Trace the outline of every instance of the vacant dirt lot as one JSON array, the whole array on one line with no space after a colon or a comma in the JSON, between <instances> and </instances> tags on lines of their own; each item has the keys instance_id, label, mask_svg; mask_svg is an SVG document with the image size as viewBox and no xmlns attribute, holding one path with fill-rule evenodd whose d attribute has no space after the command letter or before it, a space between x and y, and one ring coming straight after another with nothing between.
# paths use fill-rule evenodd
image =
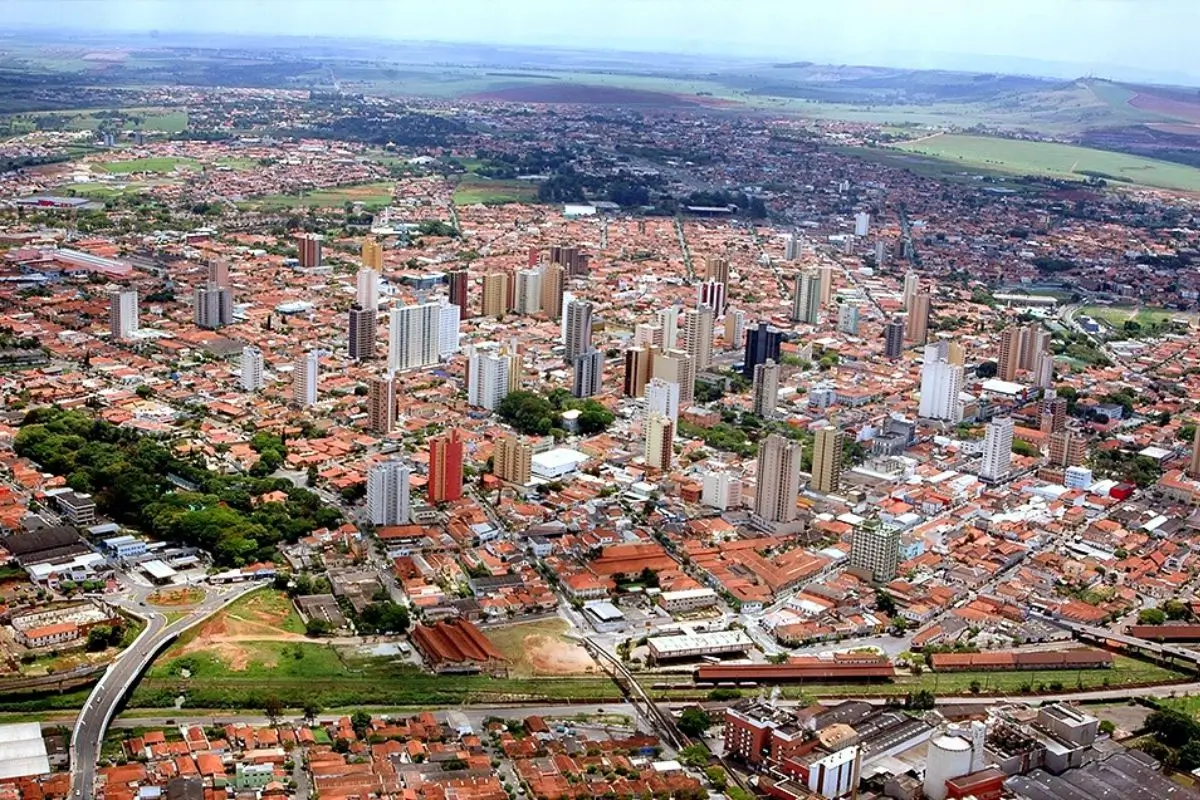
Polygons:
<instances>
[{"instance_id":1,"label":"vacant dirt lot","mask_svg":"<svg viewBox=\"0 0 1200 800\"><path fill-rule=\"evenodd\" d=\"M570 628L566 621L556 618L535 622L518 624L487 630L486 635L509 660L510 674L517 676L542 675L568 675L595 672L598 667L582 645L563 636Z\"/></svg>"}]
</instances>

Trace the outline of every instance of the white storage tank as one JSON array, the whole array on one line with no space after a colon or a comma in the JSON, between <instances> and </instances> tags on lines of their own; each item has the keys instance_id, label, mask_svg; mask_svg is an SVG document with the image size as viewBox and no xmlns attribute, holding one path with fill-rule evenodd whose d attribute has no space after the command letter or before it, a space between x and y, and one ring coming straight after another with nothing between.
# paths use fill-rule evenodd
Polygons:
<instances>
[{"instance_id":1,"label":"white storage tank","mask_svg":"<svg viewBox=\"0 0 1200 800\"><path fill-rule=\"evenodd\" d=\"M972 771L972 746L970 741L939 729L929 741L925 776L923 788L926 796L931 800L945 800L947 793L945 782L949 779L968 774Z\"/></svg>"}]
</instances>

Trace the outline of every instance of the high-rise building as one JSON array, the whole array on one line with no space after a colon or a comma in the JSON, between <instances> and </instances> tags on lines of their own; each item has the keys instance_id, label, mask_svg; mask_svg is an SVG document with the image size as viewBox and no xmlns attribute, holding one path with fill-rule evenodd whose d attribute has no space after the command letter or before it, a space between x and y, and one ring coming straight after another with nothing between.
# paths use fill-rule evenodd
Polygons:
<instances>
[{"instance_id":1,"label":"high-rise building","mask_svg":"<svg viewBox=\"0 0 1200 800\"><path fill-rule=\"evenodd\" d=\"M372 267L361 267L356 274L356 302L362 309L374 311L378 309L379 301L379 272Z\"/></svg>"},{"instance_id":2,"label":"high-rise building","mask_svg":"<svg viewBox=\"0 0 1200 800\"><path fill-rule=\"evenodd\" d=\"M851 555L850 559L851 569L870 578L874 583L886 583L895 579L899 568L900 540L900 529L886 528L871 520L855 526L852 534Z\"/></svg>"},{"instance_id":3,"label":"high-rise building","mask_svg":"<svg viewBox=\"0 0 1200 800\"><path fill-rule=\"evenodd\" d=\"M397 407L394 379L390 375L385 377L376 376L369 379L368 384L367 406L368 416L368 431L383 436L390 434L395 426Z\"/></svg>"},{"instance_id":4,"label":"high-rise building","mask_svg":"<svg viewBox=\"0 0 1200 800\"><path fill-rule=\"evenodd\" d=\"M661 349L672 349L678 347L679 322L680 308L676 306L671 306L658 311L658 323L663 330Z\"/></svg>"},{"instance_id":5,"label":"high-rise building","mask_svg":"<svg viewBox=\"0 0 1200 800\"><path fill-rule=\"evenodd\" d=\"M851 336L857 336L858 332L860 312L858 306L849 304L842 304L838 310L838 330L841 332Z\"/></svg>"},{"instance_id":6,"label":"high-rise building","mask_svg":"<svg viewBox=\"0 0 1200 800\"><path fill-rule=\"evenodd\" d=\"M1080 433L1064 429L1050 434L1048 438L1049 462L1054 467L1071 467L1084 465L1087 459L1087 439Z\"/></svg>"},{"instance_id":7,"label":"high-rise building","mask_svg":"<svg viewBox=\"0 0 1200 800\"><path fill-rule=\"evenodd\" d=\"M627 397L639 397L643 395L647 382L650 378L650 373L653 360L653 349L647 345L631 347L625 351L624 356L623 394Z\"/></svg>"},{"instance_id":8,"label":"high-rise building","mask_svg":"<svg viewBox=\"0 0 1200 800\"><path fill-rule=\"evenodd\" d=\"M1193 436L1192 449L1187 474L1193 478L1200 478L1200 425L1195 425L1196 430Z\"/></svg>"},{"instance_id":9,"label":"high-rise building","mask_svg":"<svg viewBox=\"0 0 1200 800\"><path fill-rule=\"evenodd\" d=\"M671 469L673 458L673 445L675 424L670 418L656 412L652 412L647 419L645 431L644 457L647 468L667 471Z\"/></svg>"},{"instance_id":10,"label":"high-rise building","mask_svg":"<svg viewBox=\"0 0 1200 800\"><path fill-rule=\"evenodd\" d=\"M664 416L677 424L680 404L680 387L678 383L664 380L660 378L652 378L646 387L645 393L647 418L656 414Z\"/></svg>"},{"instance_id":11,"label":"high-rise building","mask_svg":"<svg viewBox=\"0 0 1200 800\"><path fill-rule=\"evenodd\" d=\"M997 379L1011 382L1015 380L1020 362L1020 354L1024 331L1023 327L1016 325L1009 325L1001 333L997 367Z\"/></svg>"},{"instance_id":12,"label":"high-rise building","mask_svg":"<svg viewBox=\"0 0 1200 800\"><path fill-rule=\"evenodd\" d=\"M122 340L132 337L139 329L139 317L138 294L136 289L123 289L110 293L110 330L112 338Z\"/></svg>"},{"instance_id":13,"label":"high-rise building","mask_svg":"<svg viewBox=\"0 0 1200 800\"><path fill-rule=\"evenodd\" d=\"M1054 378L1054 356L1052 352L1041 352L1037 357L1034 372L1034 383L1038 388L1049 389L1052 387Z\"/></svg>"},{"instance_id":14,"label":"high-rise building","mask_svg":"<svg viewBox=\"0 0 1200 800\"><path fill-rule=\"evenodd\" d=\"M946 420L957 423L962 420L962 409L959 397L963 386L963 366L950 364L937 345L927 345L924 352L924 362L922 366L919 411L919 416L926 419Z\"/></svg>"},{"instance_id":15,"label":"high-rise building","mask_svg":"<svg viewBox=\"0 0 1200 800\"><path fill-rule=\"evenodd\" d=\"M912 310L912 301L919 292L920 282L919 275L915 272L911 271L905 274L902 297L904 309L907 313Z\"/></svg>"},{"instance_id":16,"label":"high-rise building","mask_svg":"<svg viewBox=\"0 0 1200 800\"><path fill-rule=\"evenodd\" d=\"M372 309L365 309L356 303L349 311L348 330L348 353L350 358L354 360L362 360L374 358L376 354L377 325L377 312Z\"/></svg>"},{"instance_id":17,"label":"high-rise building","mask_svg":"<svg viewBox=\"0 0 1200 800\"><path fill-rule=\"evenodd\" d=\"M870 225L870 214L866 212L858 212L855 216L855 226L854 235L860 238L868 236Z\"/></svg>"},{"instance_id":18,"label":"high-rise building","mask_svg":"<svg viewBox=\"0 0 1200 800\"><path fill-rule=\"evenodd\" d=\"M381 243L371 237L363 241L361 252L361 259L364 266L377 271L383 271L383 249Z\"/></svg>"},{"instance_id":19,"label":"high-rise building","mask_svg":"<svg viewBox=\"0 0 1200 800\"><path fill-rule=\"evenodd\" d=\"M760 442L757 466L756 515L768 523L788 523L796 520L798 513L797 508L801 479L802 444L773 433Z\"/></svg>"},{"instance_id":20,"label":"high-rise building","mask_svg":"<svg viewBox=\"0 0 1200 800\"><path fill-rule=\"evenodd\" d=\"M483 316L501 318L509 311L509 288L510 274L506 272L492 272L484 274L482 281L482 303L481 312Z\"/></svg>"},{"instance_id":21,"label":"high-rise building","mask_svg":"<svg viewBox=\"0 0 1200 800\"><path fill-rule=\"evenodd\" d=\"M263 374L264 368L264 361L262 352L259 348L252 346L244 346L242 350L241 363L241 385L243 390L249 392L256 392L263 388L264 382Z\"/></svg>"},{"instance_id":22,"label":"high-rise building","mask_svg":"<svg viewBox=\"0 0 1200 800\"><path fill-rule=\"evenodd\" d=\"M724 330L724 345L726 350L736 350L744 347L745 329L745 312L739 309L728 308L726 312Z\"/></svg>"},{"instance_id":23,"label":"high-rise building","mask_svg":"<svg viewBox=\"0 0 1200 800\"><path fill-rule=\"evenodd\" d=\"M753 376L753 413L765 419L771 419L775 417L778 405L780 367L773 359L755 366Z\"/></svg>"},{"instance_id":24,"label":"high-rise building","mask_svg":"<svg viewBox=\"0 0 1200 800\"><path fill-rule=\"evenodd\" d=\"M565 283L565 270L561 265L549 264L542 268L540 283L540 304L542 313L553 320L562 318Z\"/></svg>"},{"instance_id":25,"label":"high-rise building","mask_svg":"<svg viewBox=\"0 0 1200 800\"><path fill-rule=\"evenodd\" d=\"M541 303L542 293L541 285L542 277L542 271L535 268L516 272L516 282L514 312L523 315L531 315L539 313L542 309Z\"/></svg>"},{"instance_id":26,"label":"high-rise building","mask_svg":"<svg viewBox=\"0 0 1200 800\"><path fill-rule=\"evenodd\" d=\"M480 407L494 411L502 400L510 393L510 358L502 354L484 353L472 346L468 350L468 370L467 385L469 405Z\"/></svg>"},{"instance_id":27,"label":"high-rise building","mask_svg":"<svg viewBox=\"0 0 1200 800\"><path fill-rule=\"evenodd\" d=\"M1036 322L1031 322L1022 329L1021 345L1019 357L1021 370L1032 373L1037 369L1039 357L1050 350L1051 335L1049 331Z\"/></svg>"},{"instance_id":28,"label":"high-rise building","mask_svg":"<svg viewBox=\"0 0 1200 800\"><path fill-rule=\"evenodd\" d=\"M514 436L509 436L497 440L494 445L493 456L493 472L501 481L522 485L528 484L531 479L531 472L533 449L531 445L520 440Z\"/></svg>"},{"instance_id":29,"label":"high-rise building","mask_svg":"<svg viewBox=\"0 0 1200 800\"><path fill-rule=\"evenodd\" d=\"M565 311L564 360L569 364L574 364L576 358L592 348L593 305L590 301L572 300L567 305Z\"/></svg>"},{"instance_id":30,"label":"high-rise building","mask_svg":"<svg viewBox=\"0 0 1200 800\"><path fill-rule=\"evenodd\" d=\"M905 325L904 321L899 319L893 319L886 324L884 332L885 346L885 357L890 360L899 359L903 353Z\"/></svg>"},{"instance_id":31,"label":"high-rise building","mask_svg":"<svg viewBox=\"0 0 1200 800\"><path fill-rule=\"evenodd\" d=\"M319 373L319 353L315 350L309 350L294 362L293 375L293 400L298 406L305 407L315 405L317 401Z\"/></svg>"},{"instance_id":32,"label":"high-rise building","mask_svg":"<svg viewBox=\"0 0 1200 800\"><path fill-rule=\"evenodd\" d=\"M633 343L634 347L650 347L656 350L661 350L663 347L663 329L661 325L648 323L638 323L635 329L635 333Z\"/></svg>"},{"instance_id":33,"label":"high-rise building","mask_svg":"<svg viewBox=\"0 0 1200 800\"><path fill-rule=\"evenodd\" d=\"M821 289L820 273L816 270L809 269L797 274L794 279L792 312L791 317L793 321L815 325L820 323Z\"/></svg>"},{"instance_id":34,"label":"high-rise building","mask_svg":"<svg viewBox=\"0 0 1200 800\"><path fill-rule=\"evenodd\" d=\"M979 474L984 481L998 481L1010 474L1014 425L1012 417L1002 417L993 420L987 424L982 458Z\"/></svg>"},{"instance_id":35,"label":"high-rise building","mask_svg":"<svg viewBox=\"0 0 1200 800\"><path fill-rule=\"evenodd\" d=\"M298 257L300 268L313 268L320 267L322 263L322 242L324 237L318 234L306 233L298 236Z\"/></svg>"},{"instance_id":36,"label":"high-rise building","mask_svg":"<svg viewBox=\"0 0 1200 800\"><path fill-rule=\"evenodd\" d=\"M452 429L446 433L429 439L429 470L427 494L429 502L434 503L458 501L462 497L463 481L464 444L458 429Z\"/></svg>"},{"instance_id":37,"label":"high-rise building","mask_svg":"<svg viewBox=\"0 0 1200 800\"><path fill-rule=\"evenodd\" d=\"M205 284L194 289L193 297L194 301L194 322L199 327L210 329L216 329L233 322L233 306L231 293L228 288L221 288L213 284Z\"/></svg>"},{"instance_id":38,"label":"high-rise building","mask_svg":"<svg viewBox=\"0 0 1200 800\"><path fill-rule=\"evenodd\" d=\"M704 473L703 478L701 503L706 506L723 510L740 507L742 502L742 487L740 479L725 470L712 470Z\"/></svg>"},{"instance_id":39,"label":"high-rise building","mask_svg":"<svg viewBox=\"0 0 1200 800\"><path fill-rule=\"evenodd\" d=\"M693 360L697 373L707 370L712 365L712 352L714 321L714 312L712 307L703 305L695 309L690 309L685 312L684 319L686 342L686 350Z\"/></svg>"},{"instance_id":40,"label":"high-rise building","mask_svg":"<svg viewBox=\"0 0 1200 800\"><path fill-rule=\"evenodd\" d=\"M913 297L911 309L908 314L906 322L906 338L916 344L926 344L928 337L928 327L931 311L931 296L927 293L919 293Z\"/></svg>"},{"instance_id":41,"label":"high-rise building","mask_svg":"<svg viewBox=\"0 0 1200 800\"><path fill-rule=\"evenodd\" d=\"M827 307L830 303L832 298L833 284L833 268L829 265L823 265L818 269L819 280L819 302L822 307Z\"/></svg>"},{"instance_id":42,"label":"high-rise building","mask_svg":"<svg viewBox=\"0 0 1200 800\"><path fill-rule=\"evenodd\" d=\"M388 371L394 373L431 366L439 363L441 305L435 303L426 303L418 305L393 308L390 315L389 332Z\"/></svg>"},{"instance_id":43,"label":"high-rise building","mask_svg":"<svg viewBox=\"0 0 1200 800\"><path fill-rule=\"evenodd\" d=\"M707 280L697 285L697 306L709 306L718 314L723 313L726 303L726 284L713 280Z\"/></svg>"},{"instance_id":44,"label":"high-rise building","mask_svg":"<svg viewBox=\"0 0 1200 800\"><path fill-rule=\"evenodd\" d=\"M377 526L387 526L404 525L410 523L410 489L411 467L404 461L398 458L392 458L372 465L368 470L367 481L367 506L370 523Z\"/></svg>"},{"instance_id":45,"label":"high-rise building","mask_svg":"<svg viewBox=\"0 0 1200 800\"><path fill-rule=\"evenodd\" d=\"M500 356L508 360L508 393L521 390L523 371L523 364L518 341L515 337L508 344L501 347Z\"/></svg>"},{"instance_id":46,"label":"high-rise building","mask_svg":"<svg viewBox=\"0 0 1200 800\"><path fill-rule=\"evenodd\" d=\"M1041 431L1045 433L1053 433L1065 430L1068 416L1068 402L1066 398L1054 396L1046 398L1041 402L1039 426Z\"/></svg>"},{"instance_id":47,"label":"high-rise building","mask_svg":"<svg viewBox=\"0 0 1200 800\"><path fill-rule=\"evenodd\" d=\"M752 380L754 367L769 360L779 363L781 350L782 332L763 320L747 331L743 369L743 375Z\"/></svg>"},{"instance_id":48,"label":"high-rise building","mask_svg":"<svg viewBox=\"0 0 1200 800\"><path fill-rule=\"evenodd\" d=\"M946 358L947 362L953 365L965 366L965 351L962 345L955 341L949 341L947 344L947 351Z\"/></svg>"},{"instance_id":49,"label":"high-rise building","mask_svg":"<svg viewBox=\"0 0 1200 800\"><path fill-rule=\"evenodd\" d=\"M823 494L832 494L838 491L840 483L844 436L841 430L835 427L826 427L817 431L814 438L811 486L814 490Z\"/></svg>"},{"instance_id":50,"label":"high-rise building","mask_svg":"<svg viewBox=\"0 0 1200 800\"><path fill-rule=\"evenodd\" d=\"M460 319L470 318L469 291L470 279L468 270L464 268L458 268L447 272L448 292L450 302L458 306L460 310Z\"/></svg>"},{"instance_id":51,"label":"high-rise building","mask_svg":"<svg viewBox=\"0 0 1200 800\"><path fill-rule=\"evenodd\" d=\"M593 348L576 356L572 364L573 374L573 383L572 394L578 398L585 398L599 394L602 390L604 359L604 353L598 351Z\"/></svg>"},{"instance_id":52,"label":"high-rise building","mask_svg":"<svg viewBox=\"0 0 1200 800\"><path fill-rule=\"evenodd\" d=\"M716 256L708 256L705 260L705 281L715 281L723 285L728 285L730 277L729 261L725 258Z\"/></svg>"},{"instance_id":53,"label":"high-rise building","mask_svg":"<svg viewBox=\"0 0 1200 800\"><path fill-rule=\"evenodd\" d=\"M218 259L214 258L209 260L207 267L207 282L221 288L230 288L229 269L228 262L222 259Z\"/></svg>"},{"instance_id":54,"label":"high-rise building","mask_svg":"<svg viewBox=\"0 0 1200 800\"><path fill-rule=\"evenodd\" d=\"M794 261L799 257L801 249L801 242L795 234L790 233L785 235L784 240L784 259L787 261Z\"/></svg>"},{"instance_id":55,"label":"high-rise building","mask_svg":"<svg viewBox=\"0 0 1200 800\"><path fill-rule=\"evenodd\" d=\"M458 353L459 349L461 309L458 305L451 302L444 297L439 299L438 306L438 354L440 358L449 358Z\"/></svg>"},{"instance_id":56,"label":"high-rise building","mask_svg":"<svg viewBox=\"0 0 1200 800\"><path fill-rule=\"evenodd\" d=\"M680 397L679 401L682 408L688 408L694 400L695 395L694 390L696 375L695 365L690 355L685 351L677 349L670 349L654 354L651 372L652 378L660 378L665 381L678 384Z\"/></svg>"}]
</instances>

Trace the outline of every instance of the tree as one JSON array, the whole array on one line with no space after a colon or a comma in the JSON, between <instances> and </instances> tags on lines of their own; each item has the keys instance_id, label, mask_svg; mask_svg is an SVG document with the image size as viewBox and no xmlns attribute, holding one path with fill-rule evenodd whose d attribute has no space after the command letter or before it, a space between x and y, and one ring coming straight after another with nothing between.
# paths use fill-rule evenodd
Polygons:
<instances>
[{"instance_id":1,"label":"tree","mask_svg":"<svg viewBox=\"0 0 1200 800\"><path fill-rule=\"evenodd\" d=\"M972 694L978 694L981 692L982 686L979 680L976 679L971 681L969 685L969 689Z\"/></svg>"},{"instance_id":2,"label":"tree","mask_svg":"<svg viewBox=\"0 0 1200 800\"><path fill-rule=\"evenodd\" d=\"M272 693L265 699L264 710L271 726L277 725L282 714L283 710L282 702L276 694Z\"/></svg>"},{"instance_id":3,"label":"tree","mask_svg":"<svg viewBox=\"0 0 1200 800\"><path fill-rule=\"evenodd\" d=\"M710 756L709 750L701 743L695 743L685 747L679 751L680 761L687 766L697 768L705 766L709 762Z\"/></svg>"},{"instance_id":4,"label":"tree","mask_svg":"<svg viewBox=\"0 0 1200 800\"><path fill-rule=\"evenodd\" d=\"M372 720L371 713L362 710L354 712L351 718L351 725L360 739L366 738L367 731L370 727Z\"/></svg>"},{"instance_id":5,"label":"tree","mask_svg":"<svg viewBox=\"0 0 1200 800\"><path fill-rule=\"evenodd\" d=\"M1139 611L1138 616L1138 623L1145 625L1163 625L1166 621L1166 615L1162 609L1156 608L1147 608Z\"/></svg>"},{"instance_id":6,"label":"tree","mask_svg":"<svg viewBox=\"0 0 1200 800\"><path fill-rule=\"evenodd\" d=\"M304 720L310 724L314 723L322 710L320 706L314 701L310 700L305 703L303 707L303 714Z\"/></svg>"},{"instance_id":7,"label":"tree","mask_svg":"<svg viewBox=\"0 0 1200 800\"><path fill-rule=\"evenodd\" d=\"M1185 744L1177 751L1178 767L1180 770L1190 772L1200 766L1200 740L1192 739Z\"/></svg>"},{"instance_id":8,"label":"tree","mask_svg":"<svg viewBox=\"0 0 1200 800\"><path fill-rule=\"evenodd\" d=\"M99 625L90 629L88 633L86 646L89 651L96 652L106 650L112 637L112 628L105 625Z\"/></svg>"},{"instance_id":9,"label":"tree","mask_svg":"<svg viewBox=\"0 0 1200 800\"><path fill-rule=\"evenodd\" d=\"M1144 725L1147 731L1153 735L1157 741L1169 747L1179 747L1193 739L1200 739L1200 724L1190 716L1181 712L1171 709L1155 710L1147 717Z\"/></svg>"},{"instance_id":10,"label":"tree","mask_svg":"<svg viewBox=\"0 0 1200 800\"><path fill-rule=\"evenodd\" d=\"M908 694L905 700L904 707L912 710L929 710L934 708L936 704L936 697L931 691L922 689L916 692Z\"/></svg>"},{"instance_id":11,"label":"tree","mask_svg":"<svg viewBox=\"0 0 1200 800\"><path fill-rule=\"evenodd\" d=\"M1116 725L1110 720L1102 720L1099 724L1098 729L1100 733L1111 736L1116 730Z\"/></svg>"},{"instance_id":12,"label":"tree","mask_svg":"<svg viewBox=\"0 0 1200 800\"><path fill-rule=\"evenodd\" d=\"M889 593L882 589L878 589L875 595L875 604L877 609L890 617L896 615L897 607L894 599Z\"/></svg>"},{"instance_id":13,"label":"tree","mask_svg":"<svg viewBox=\"0 0 1200 800\"><path fill-rule=\"evenodd\" d=\"M313 638L330 635L333 631L333 626L326 620L313 617L306 622L305 629L306 636Z\"/></svg>"},{"instance_id":14,"label":"tree","mask_svg":"<svg viewBox=\"0 0 1200 800\"><path fill-rule=\"evenodd\" d=\"M1167 619L1174 620L1185 620L1190 618L1191 614L1187 604L1175 599L1169 599L1162 604L1161 608Z\"/></svg>"},{"instance_id":15,"label":"tree","mask_svg":"<svg viewBox=\"0 0 1200 800\"><path fill-rule=\"evenodd\" d=\"M711 716L702 707L694 706L686 709L681 713L678 725L679 730L690 738L700 738L713 723Z\"/></svg>"},{"instance_id":16,"label":"tree","mask_svg":"<svg viewBox=\"0 0 1200 800\"><path fill-rule=\"evenodd\" d=\"M704 770L706 777L713 788L718 791L724 791L727 786L727 777L724 771L718 766L713 765Z\"/></svg>"}]
</instances>

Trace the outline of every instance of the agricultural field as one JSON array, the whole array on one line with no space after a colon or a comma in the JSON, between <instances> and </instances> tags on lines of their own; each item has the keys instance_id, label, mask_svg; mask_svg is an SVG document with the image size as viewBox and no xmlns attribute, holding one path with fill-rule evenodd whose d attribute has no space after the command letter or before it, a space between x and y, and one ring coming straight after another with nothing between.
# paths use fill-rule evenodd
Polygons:
<instances>
[{"instance_id":1,"label":"agricultural field","mask_svg":"<svg viewBox=\"0 0 1200 800\"><path fill-rule=\"evenodd\" d=\"M525 677L536 675L566 675L598 672L597 665L582 645L564 635L571 627L565 620L558 617L548 620L517 624L486 630L486 635L510 661L510 676Z\"/></svg>"},{"instance_id":2,"label":"agricultural field","mask_svg":"<svg viewBox=\"0 0 1200 800\"><path fill-rule=\"evenodd\" d=\"M483 178L468 174L461 179L455 189L453 198L456 205L472 205L476 204L499 205L510 203L528 203L537 202L538 194L537 185L526 181L510 180L498 180Z\"/></svg>"},{"instance_id":3,"label":"agricultural field","mask_svg":"<svg viewBox=\"0 0 1200 800\"><path fill-rule=\"evenodd\" d=\"M272 208L291 208L312 207L317 208L340 207L347 203L361 203L367 208L381 208L386 206L392 201L394 185L390 180L381 182L326 188L302 194L287 194L269 195L249 201L245 205Z\"/></svg>"},{"instance_id":4,"label":"agricultural field","mask_svg":"<svg viewBox=\"0 0 1200 800\"><path fill-rule=\"evenodd\" d=\"M936 134L925 138L895 145L895 149L946 161L964 168L1078 180L1094 177L1116 182L1186 191L1200 191L1200 169L1193 167L1136 156L1057 143L954 134Z\"/></svg>"},{"instance_id":5,"label":"agricultural field","mask_svg":"<svg viewBox=\"0 0 1200 800\"><path fill-rule=\"evenodd\" d=\"M93 166L101 171L113 174L129 174L141 172L166 173L171 172L180 167L199 168L199 163L191 159L175 157L152 157L127 160L102 162Z\"/></svg>"}]
</instances>

